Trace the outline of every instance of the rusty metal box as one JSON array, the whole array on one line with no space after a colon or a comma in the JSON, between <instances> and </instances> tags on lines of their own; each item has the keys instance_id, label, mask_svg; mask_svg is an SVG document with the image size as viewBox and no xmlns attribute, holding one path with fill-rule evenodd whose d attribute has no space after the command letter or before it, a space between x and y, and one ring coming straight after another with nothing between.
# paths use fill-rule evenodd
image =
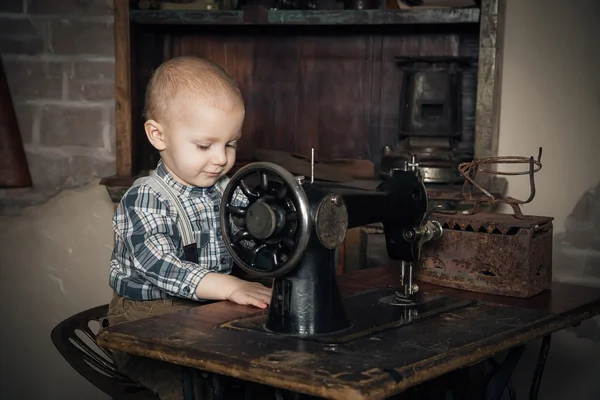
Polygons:
<instances>
[{"instance_id":1,"label":"rusty metal box","mask_svg":"<svg viewBox=\"0 0 600 400\"><path fill-rule=\"evenodd\" d=\"M440 222L444 230L441 238L424 244L420 266L416 270L416 279L436 285L489 294L528 298L550 288L552 281L552 218L535 216L519 219L511 214L481 213L474 214L450 214L436 213L430 218Z\"/></svg>"}]
</instances>

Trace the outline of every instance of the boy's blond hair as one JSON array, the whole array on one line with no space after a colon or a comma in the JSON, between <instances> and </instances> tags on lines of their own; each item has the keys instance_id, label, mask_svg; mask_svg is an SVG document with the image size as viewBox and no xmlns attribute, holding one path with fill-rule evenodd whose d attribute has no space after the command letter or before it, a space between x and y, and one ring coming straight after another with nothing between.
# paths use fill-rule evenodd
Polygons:
<instances>
[{"instance_id":1,"label":"boy's blond hair","mask_svg":"<svg viewBox=\"0 0 600 400\"><path fill-rule=\"evenodd\" d=\"M168 110L168 106L177 95L183 94L193 97L194 101L206 106L229 110L240 108L244 109L244 102L238 87L227 71L215 63L205 59L191 56L184 56L170 59L159 66L153 74L148 84L145 96L145 103L144 116L147 120L152 119L158 122L167 122L176 110Z\"/></svg>"}]
</instances>

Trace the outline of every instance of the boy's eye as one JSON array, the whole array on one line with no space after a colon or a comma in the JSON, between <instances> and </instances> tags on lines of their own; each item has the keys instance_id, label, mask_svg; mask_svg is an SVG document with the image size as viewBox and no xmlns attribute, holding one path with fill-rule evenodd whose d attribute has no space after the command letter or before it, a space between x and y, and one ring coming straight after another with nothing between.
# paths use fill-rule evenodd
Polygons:
<instances>
[{"instance_id":1,"label":"boy's eye","mask_svg":"<svg viewBox=\"0 0 600 400\"><path fill-rule=\"evenodd\" d=\"M238 147L237 143L229 143L227 146L234 149L237 149L237 145Z\"/></svg>"},{"instance_id":2,"label":"boy's eye","mask_svg":"<svg viewBox=\"0 0 600 400\"><path fill-rule=\"evenodd\" d=\"M196 147L201 150L207 150L212 146L210 145L203 145L197 144Z\"/></svg>"}]
</instances>

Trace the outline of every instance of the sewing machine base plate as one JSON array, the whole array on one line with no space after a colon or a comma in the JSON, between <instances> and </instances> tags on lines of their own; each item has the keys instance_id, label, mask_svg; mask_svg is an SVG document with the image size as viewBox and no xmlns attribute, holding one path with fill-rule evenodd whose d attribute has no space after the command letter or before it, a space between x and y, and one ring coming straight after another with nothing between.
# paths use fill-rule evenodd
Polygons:
<instances>
[{"instance_id":1,"label":"sewing machine base plate","mask_svg":"<svg viewBox=\"0 0 600 400\"><path fill-rule=\"evenodd\" d=\"M324 334L295 336L291 335L285 335L300 339L322 343L335 344L344 343L379 332L407 325L457 309L474 305L477 301L466 299L456 299L446 296L425 293L420 296L420 302L414 305L409 306L397 304L390 304L390 300L400 288L390 287L372 290L345 297L343 300L345 309L349 319L353 323L350 327L342 331ZM218 328L243 331L256 331L271 335L279 335L266 329L265 325L269 312L264 312L240 318L220 324Z\"/></svg>"},{"instance_id":2,"label":"sewing machine base plate","mask_svg":"<svg viewBox=\"0 0 600 400\"><path fill-rule=\"evenodd\" d=\"M380 302L386 304L394 306L403 307L413 307L419 306L423 307L426 303L430 303L437 300L447 299L447 296L437 293L423 293L419 292L407 298L401 295L399 290L398 293L393 293L379 299Z\"/></svg>"}]
</instances>

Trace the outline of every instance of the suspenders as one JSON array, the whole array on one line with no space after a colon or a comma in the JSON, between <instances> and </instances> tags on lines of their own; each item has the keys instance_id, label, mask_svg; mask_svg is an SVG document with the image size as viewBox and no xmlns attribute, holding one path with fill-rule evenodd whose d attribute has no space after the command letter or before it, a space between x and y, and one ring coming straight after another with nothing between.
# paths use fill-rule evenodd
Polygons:
<instances>
[{"instance_id":1,"label":"suspenders","mask_svg":"<svg viewBox=\"0 0 600 400\"><path fill-rule=\"evenodd\" d=\"M182 238L185 260L196 263L198 262L197 246L195 241L192 227L187 214L177 196L169 186L164 182L162 178L153 171L148 177L138 179L139 183L145 183L159 193L169 201L170 205L174 208L177 215L177 228Z\"/></svg>"},{"instance_id":2,"label":"suspenders","mask_svg":"<svg viewBox=\"0 0 600 400\"><path fill-rule=\"evenodd\" d=\"M171 188L167 185L161 177L152 172L145 183L166 198L175 209L178 216L177 225L185 247L186 246L195 242L193 236L193 230L187 214L178 198Z\"/></svg>"}]
</instances>

